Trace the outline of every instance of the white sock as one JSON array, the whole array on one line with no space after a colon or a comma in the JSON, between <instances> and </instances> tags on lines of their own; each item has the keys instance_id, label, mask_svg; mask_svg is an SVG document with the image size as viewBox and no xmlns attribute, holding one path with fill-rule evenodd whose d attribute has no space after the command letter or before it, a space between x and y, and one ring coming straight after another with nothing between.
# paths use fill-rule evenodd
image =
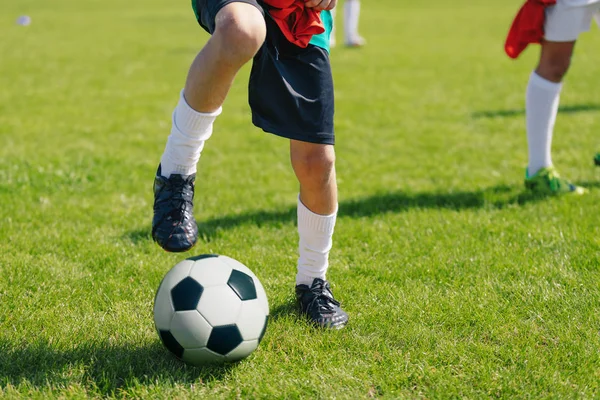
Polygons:
<instances>
[{"instance_id":1,"label":"white sock","mask_svg":"<svg viewBox=\"0 0 600 400\"><path fill-rule=\"evenodd\" d=\"M172 174L190 175L196 172L198 161L205 142L211 136L213 128L213 123L216 118L221 112L222 108L210 113L201 113L196 111L189 106L184 97L183 92L181 90L180 99L173 113L171 133L169 137L163 154L161 160L161 175L168 178Z\"/></svg>"},{"instance_id":2,"label":"white sock","mask_svg":"<svg viewBox=\"0 0 600 400\"><path fill-rule=\"evenodd\" d=\"M562 83L554 83L543 78L533 72L530 77L526 93L526 122L529 158L528 165L528 175L532 176L541 169L552 165L551 152L552 136L557 114Z\"/></svg>"},{"instance_id":3,"label":"white sock","mask_svg":"<svg viewBox=\"0 0 600 400\"><path fill-rule=\"evenodd\" d=\"M359 39L358 29L360 10L360 0L346 0L344 4L344 23L345 39L346 43L350 43L355 41Z\"/></svg>"},{"instance_id":4,"label":"white sock","mask_svg":"<svg viewBox=\"0 0 600 400\"><path fill-rule=\"evenodd\" d=\"M337 211L330 215L322 215L316 214L309 210L298 198L297 218L299 238L299 256L297 268L296 285L305 284L310 286L315 278L326 279L326 274L328 267L328 260L329 252L332 246L332 238L336 221Z\"/></svg>"}]
</instances>

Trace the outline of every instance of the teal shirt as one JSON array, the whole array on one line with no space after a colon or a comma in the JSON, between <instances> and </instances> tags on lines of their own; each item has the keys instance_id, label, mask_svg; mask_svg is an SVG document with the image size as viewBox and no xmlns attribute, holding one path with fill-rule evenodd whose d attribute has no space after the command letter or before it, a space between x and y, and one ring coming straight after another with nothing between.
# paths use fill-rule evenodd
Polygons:
<instances>
[{"instance_id":1,"label":"teal shirt","mask_svg":"<svg viewBox=\"0 0 600 400\"><path fill-rule=\"evenodd\" d=\"M320 47L324 49L328 52L330 51L330 36L332 31L333 25L333 19L330 11L321 11L321 19L325 27L325 31L321 34L313 36L310 42L310 44Z\"/></svg>"}]
</instances>

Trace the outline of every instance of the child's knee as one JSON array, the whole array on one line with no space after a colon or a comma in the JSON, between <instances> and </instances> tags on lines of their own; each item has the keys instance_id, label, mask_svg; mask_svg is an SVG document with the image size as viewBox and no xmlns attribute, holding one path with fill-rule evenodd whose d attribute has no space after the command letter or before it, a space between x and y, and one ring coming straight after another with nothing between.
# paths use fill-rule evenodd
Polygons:
<instances>
[{"instance_id":1,"label":"child's knee","mask_svg":"<svg viewBox=\"0 0 600 400\"><path fill-rule=\"evenodd\" d=\"M332 146L322 146L312 149L305 149L302 151L292 151L292 165L298 177L301 181L307 181L317 183L327 182L330 180L335 168L335 153Z\"/></svg>"},{"instance_id":2,"label":"child's knee","mask_svg":"<svg viewBox=\"0 0 600 400\"><path fill-rule=\"evenodd\" d=\"M541 63L538 69L540 73L544 78L554 82L558 82L562 80L566 74L570 66L570 57L563 58L554 58L547 60L543 63Z\"/></svg>"},{"instance_id":3,"label":"child's knee","mask_svg":"<svg viewBox=\"0 0 600 400\"><path fill-rule=\"evenodd\" d=\"M217 14L216 27L213 37L221 42L230 57L238 59L249 60L255 55L262 45L266 36L266 25L263 17L259 10L253 6L243 3L232 3L224 8Z\"/></svg>"},{"instance_id":4,"label":"child's knee","mask_svg":"<svg viewBox=\"0 0 600 400\"><path fill-rule=\"evenodd\" d=\"M572 54L573 54L574 42L563 43L551 42L543 43L540 61L537 70L538 75L548 80L555 82L560 82L566 74L570 66Z\"/></svg>"}]
</instances>

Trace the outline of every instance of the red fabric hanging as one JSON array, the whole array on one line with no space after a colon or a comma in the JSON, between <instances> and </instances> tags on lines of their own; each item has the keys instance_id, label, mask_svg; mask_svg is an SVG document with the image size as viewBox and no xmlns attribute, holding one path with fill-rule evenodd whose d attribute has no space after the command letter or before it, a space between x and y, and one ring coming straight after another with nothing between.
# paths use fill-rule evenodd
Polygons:
<instances>
[{"instance_id":1,"label":"red fabric hanging","mask_svg":"<svg viewBox=\"0 0 600 400\"><path fill-rule=\"evenodd\" d=\"M505 51L508 56L514 59L518 57L525 49L530 44L535 43L539 44L544 36L545 8L556 4L556 0L527 0L521 8L515 18L509 31L505 44Z\"/></svg>"},{"instance_id":2,"label":"red fabric hanging","mask_svg":"<svg viewBox=\"0 0 600 400\"><path fill-rule=\"evenodd\" d=\"M321 20L319 12L305 6L305 0L263 0L264 3L269 6L269 13L275 21L288 41L300 47L306 48L313 36L325 32L325 28Z\"/></svg>"}]
</instances>

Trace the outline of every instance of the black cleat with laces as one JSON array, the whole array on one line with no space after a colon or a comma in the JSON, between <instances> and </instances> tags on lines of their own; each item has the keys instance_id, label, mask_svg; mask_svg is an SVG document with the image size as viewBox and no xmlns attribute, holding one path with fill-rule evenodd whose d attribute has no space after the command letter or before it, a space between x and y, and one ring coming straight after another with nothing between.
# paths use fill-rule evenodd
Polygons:
<instances>
[{"instance_id":1,"label":"black cleat with laces","mask_svg":"<svg viewBox=\"0 0 600 400\"><path fill-rule=\"evenodd\" d=\"M302 313L304 314L316 325L324 328L339 329L343 328L348 323L348 316L340 307L340 303L334 299L329 283L323 279L315 278L311 286L302 284L296 286L296 297Z\"/></svg>"},{"instance_id":2,"label":"black cleat with laces","mask_svg":"<svg viewBox=\"0 0 600 400\"><path fill-rule=\"evenodd\" d=\"M193 215L193 205L195 174L187 175L173 174L168 178L162 177L159 165L154 184L154 215L152 223L152 238L165 250L171 252L183 252L189 250L196 244L198 236L198 228Z\"/></svg>"}]
</instances>

